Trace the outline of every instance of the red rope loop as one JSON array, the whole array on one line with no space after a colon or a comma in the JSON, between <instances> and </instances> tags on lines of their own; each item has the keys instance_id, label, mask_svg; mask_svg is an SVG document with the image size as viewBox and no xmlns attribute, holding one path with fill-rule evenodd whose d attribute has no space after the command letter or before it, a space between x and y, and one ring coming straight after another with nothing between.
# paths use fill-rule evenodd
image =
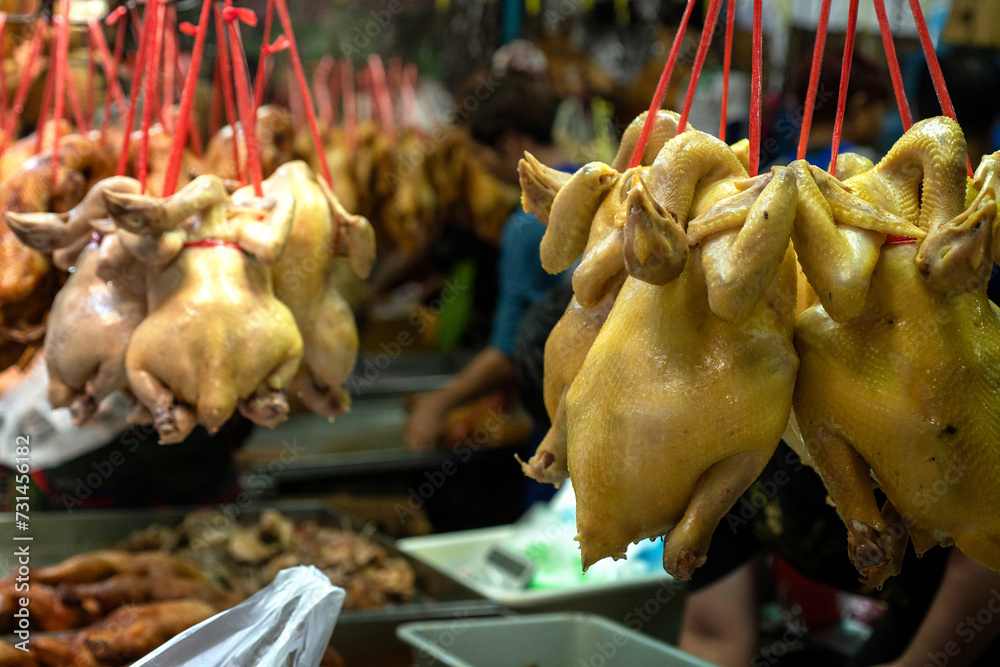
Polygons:
<instances>
[{"instance_id":1,"label":"red rope loop","mask_svg":"<svg viewBox=\"0 0 1000 667\"><path fill-rule=\"evenodd\" d=\"M754 17L752 41L751 94L749 129L749 173L751 177L756 176L759 168L761 123L762 84L762 0L754 0Z\"/></svg>"},{"instance_id":2,"label":"red rope loop","mask_svg":"<svg viewBox=\"0 0 1000 667\"><path fill-rule=\"evenodd\" d=\"M884 0L873 0L878 20L883 44L886 55L895 96L904 131L909 130L913 122L912 117L904 89L900 67L898 61L884 4Z\"/></svg>"},{"instance_id":3,"label":"red rope loop","mask_svg":"<svg viewBox=\"0 0 1000 667\"><path fill-rule=\"evenodd\" d=\"M126 5L123 5L118 7L114 10L108 14L108 15L105 19L105 24L109 26L114 25L127 13Z\"/></svg>"},{"instance_id":4,"label":"red rope loop","mask_svg":"<svg viewBox=\"0 0 1000 667\"><path fill-rule=\"evenodd\" d=\"M857 22L858 0L851 0L850 4L846 37L842 62L840 88L838 96L838 103L834 130L832 139L830 164L828 170L832 175L836 170L836 165L843 126L843 119L846 106L846 102Z\"/></svg>"},{"instance_id":5,"label":"red rope loop","mask_svg":"<svg viewBox=\"0 0 1000 667\"><path fill-rule=\"evenodd\" d=\"M727 18L723 75L723 84L720 115L720 125L719 136L720 140L725 141L726 137L728 102L728 98L732 52L732 47L734 30L735 8L735 0L727 0Z\"/></svg>"},{"instance_id":6,"label":"red rope loop","mask_svg":"<svg viewBox=\"0 0 1000 667\"><path fill-rule=\"evenodd\" d=\"M657 115L662 106L676 62L677 57L695 0L688 0L677 31L674 37L673 43L659 81L645 121L629 163L629 168L636 168L640 164L654 126Z\"/></svg>"},{"instance_id":7,"label":"red rope loop","mask_svg":"<svg viewBox=\"0 0 1000 667\"><path fill-rule=\"evenodd\" d=\"M676 129L676 135L684 131L697 86L721 7L722 0L711 0L708 9L708 15L703 29L683 106Z\"/></svg>"},{"instance_id":8,"label":"red rope loop","mask_svg":"<svg viewBox=\"0 0 1000 667\"><path fill-rule=\"evenodd\" d=\"M814 47L808 88L804 107L797 153L797 159L804 159L807 147L815 105L818 84L827 33L830 10L831 0L824 0L822 4Z\"/></svg>"},{"instance_id":9,"label":"red rope loop","mask_svg":"<svg viewBox=\"0 0 1000 667\"><path fill-rule=\"evenodd\" d=\"M231 24L237 21L244 23L252 27L256 26L257 22L257 17L255 12L247 8L239 8L230 6L226 6L222 11L223 20Z\"/></svg>"}]
</instances>

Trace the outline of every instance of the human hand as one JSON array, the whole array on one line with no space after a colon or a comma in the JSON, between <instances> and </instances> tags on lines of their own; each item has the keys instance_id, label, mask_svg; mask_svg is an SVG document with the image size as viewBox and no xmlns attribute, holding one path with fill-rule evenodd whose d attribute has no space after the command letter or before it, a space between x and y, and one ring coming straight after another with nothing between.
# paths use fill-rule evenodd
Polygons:
<instances>
[{"instance_id":1,"label":"human hand","mask_svg":"<svg viewBox=\"0 0 1000 667\"><path fill-rule=\"evenodd\" d=\"M427 450L435 448L441 440L441 433L447 410L438 392L428 392L414 396L410 402L410 413L404 427L404 443L407 449L416 450Z\"/></svg>"}]
</instances>

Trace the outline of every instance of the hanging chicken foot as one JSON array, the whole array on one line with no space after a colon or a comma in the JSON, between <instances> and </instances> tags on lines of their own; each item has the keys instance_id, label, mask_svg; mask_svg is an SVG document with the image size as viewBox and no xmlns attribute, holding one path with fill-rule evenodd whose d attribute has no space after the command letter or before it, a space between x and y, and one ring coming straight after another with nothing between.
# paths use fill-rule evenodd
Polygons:
<instances>
[{"instance_id":1,"label":"hanging chicken foot","mask_svg":"<svg viewBox=\"0 0 1000 667\"><path fill-rule=\"evenodd\" d=\"M870 466L844 437L833 428L821 425L816 428L810 428L805 435L806 446L815 468L822 478L832 502L848 529L848 550L850 559L861 575L861 581L874 588L880 588L888 577L898 574L908 538L905 522L887 523L876 503Z\"/></svg>"},{"instance_id":2,"label":"hanging chicken foot","mask_svg":"<svg viewBox=\"0 0 1000 667\"><path fill-rule=\"evenodd\" d=\"M703 472L694 488L691 499L680 522L666 534L663 561L664 570L676 579L687 580L696 568L705 563L712 535L722 520L743 493L761 473L773 452L769 448L743 452L731 456L716 463Z\"/></svg>"}]
</instances>

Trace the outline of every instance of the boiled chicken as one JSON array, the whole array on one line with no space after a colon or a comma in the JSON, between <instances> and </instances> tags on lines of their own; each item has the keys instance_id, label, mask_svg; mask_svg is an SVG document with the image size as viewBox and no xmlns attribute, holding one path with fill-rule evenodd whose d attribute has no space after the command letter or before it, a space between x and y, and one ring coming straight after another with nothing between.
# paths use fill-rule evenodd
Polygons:
<instances>
[{"instance_id":1,"label":"boiled chicken","mask_svg":"<svg viewBox=\"0 0 1000 667\"><path fill-rule=\"evenodd\" d=\"M94 414L100 402L114 391L126 389L125 353L132 333L146 314L146 289L145 270L138 260L124 250L112 229L103 239L95 232L93 241L86 246L75 263L76 269L54 299L49 315L44 346L46 366L49 374L48 401L55 408L68 407L77 426L84 423ZM138 194L141 184L129 177L112 177L98 182L81 202L67 214L44 213L30 214L7 213L6 219L12 229L24 243L41 252L74 245L79 236L90 238L100 220L106 217L104 191Z\"/></svg>"},{"instance_id":2,"label":"boiled chicken","mask_svg":"<svg viewBox=\"0 0 1000 667\"><path fill-rule=\"evenodd\" d=\"M789 416L797 361L792 342L795 295L794 257L789 244L797 197L794 174L780 168L751 180L731 147L710 136L691 129L666 143L643 180L637 178L628 194L624 239L626 265L630 274L567 395L568 464L576 495L578 536L584 568L605 557L622 558L629 543L666 534L664 569L682 580L705 561L711 537L720 520L759 474L777 446Z\"/></svg>"},{"instance_id":3,"label":"boiled chicken","mask_svg":"<svg viewBox=\"0 0 1000 667\"><path fill-rule=\"evenodd\" d=\"M304 341L303 365L292 389L308 408L329 418L334 418L350 408L350 398L343 386L355 363L358 349L358 333L352 312L332 281L333 262L336 257L347 257L356 276L368 277L375 259L374 233L368 219L347 213L327 186L315 176L306 163L294 161L282 165L263 184L264 196L274 198L289 196L295 200L295 209L288 238L273 268L275 294L291 311ZM250 190L237 191L234 196L249 195Z\"/></svg>"},{"instance_id":4,"label":"boiled chicken","mask_svg":"<svg viewBox=\"0 0 1000 667\"><path fill-rule=\"evenodd\" d=\"M135 328L125 356L129 384L147 413L134 415L136 419L151 419L164 444L182 441L198 422L214 434L237 408L257 424L273 426L287 417L288 405L284 390L295 375L302 357L302 339L290 310L274 296L270 266L277 260L290 232L296 202L289 193L274 200L230 199L221 178L203 175L167 199L104 192L107 208L117 226L120 243L147 265L147 317Z\"/></svg>"},{"instance_id":5,"label":"boiled chicken","mask_svg":"<svg viewBox=\"0 0 1000 667\"><path fill-rule=\"evenodd\" d=\"M649 159L638 169L625 170L647 115L640 115L626 129L618 154L611 166L593 162L571 175L544 166L528 152L519 165L523 206L549 225L543 240L543 268L554 274L566 269L583 253L583 259L573 275L574 297L552 330L545 346L543 392L545 404L552 426L533 457L521 466L525 474L537 480L558 485L568 476L566 442L566 395L607 317L625 279L624 246L624 225L627 195L635 178L640 178L665 142L676 134L678 115L672 112L660 111L645 154Z\"/></svg>"},{"instance_id":6,"label":"boiled chicken","mask_svg":"<svg viewBox=\"0 0 1000 667\"><path fill-rule=\"evenodd\" d=\"M897 571L909 538L919 554L937 544L951 544L992 569L1000 571L1000 449L1000 316L986 296L985 284L997 252L996 208L1000 155L987 156L967 189L965 140L957 124L946 118L932 118L915 124L875 168L841 182L820 171L797 165L800 198L795 244L805 270L822 303L799 315L794 339L801 363L795 391L795 412L807 456L821 476L848 531L849 556L867 584L877 587ZM873 479L889 500L880 510L875 501Z\"/></svg>"},{"instance_id":7,"label":"boiled chicken","mask_svg":"<svg viewBox=\"0 0 1000 667\"><path fill-rule=\"evenodd\" d=\"M262 177L268 177L282 164L295 158L294 146L295 134L290 114L284 109L270 105L262 105L257 110L255 130L262 173ZM232 126L226 125L210 140L205 150L204 161L205 172L227 180L249 180L241 177L245 168L247 158L246 145L242 135L242 125L238 122L235 133ZM236 138L236 146L232 145Z\"/></svg>"}]
</instances>

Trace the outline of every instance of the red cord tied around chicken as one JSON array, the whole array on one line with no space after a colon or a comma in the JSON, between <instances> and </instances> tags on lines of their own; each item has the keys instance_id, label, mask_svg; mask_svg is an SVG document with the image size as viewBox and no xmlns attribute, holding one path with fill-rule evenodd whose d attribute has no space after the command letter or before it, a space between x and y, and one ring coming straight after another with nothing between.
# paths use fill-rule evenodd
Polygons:
<instances>
[{"instance_id":1,"label":"red cord tied around chicken","mask_svg":"<svg viewBox=\"0 0 1000 667\"><path fill-rule=\"evenodd\" d=\"M153 422L163 443L181 442L198 423L215 433L237 409L255 423L272 427L287 418L289 407L285 389L298 371L304 344L290 309L274 295L270 266L279 258L288 238L297 203L291 193L263 199L244 193L233 200L220 178L208 175L199 177L173 195L163 199L142 195L104 191L104 201L123 247L147 266L148 314L131 335L125 363L129 384L140 404L132 418L139 423ZM240 248L240 253L198 252L205 244Z\"/></svg>"}]
</instances>

